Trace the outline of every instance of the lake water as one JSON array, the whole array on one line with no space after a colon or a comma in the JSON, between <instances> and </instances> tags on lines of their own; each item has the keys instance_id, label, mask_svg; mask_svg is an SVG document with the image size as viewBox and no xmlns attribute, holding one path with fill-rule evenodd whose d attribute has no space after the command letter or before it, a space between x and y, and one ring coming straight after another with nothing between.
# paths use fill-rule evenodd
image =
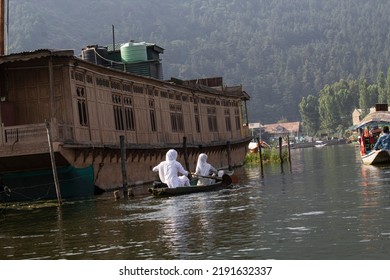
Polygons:
<instances>
[{"instance_id":1,"label":"lake water","mask_svg":"<svg viewBox=\"0 0 390 280\"><path fill-rule=\"evenodd\" d=\"M245 166L234 171L240 180L234 189L216 192L194 194L177 197L163 198L144 196L114 201L113 194L106 194L89 200L66 202L59 208L54 203L36 203L19 207L3 205L0 211L0 259L112 259L116 260L171 259L214 259L288 259L306 260L311 259L390 259L390 167L362 166L356 149L353 144L292 150L292 167L285 163L283 174L279 165L265 165L264 178L260 178L260 168L256 166Z\"/></svg>"}]
</instances>

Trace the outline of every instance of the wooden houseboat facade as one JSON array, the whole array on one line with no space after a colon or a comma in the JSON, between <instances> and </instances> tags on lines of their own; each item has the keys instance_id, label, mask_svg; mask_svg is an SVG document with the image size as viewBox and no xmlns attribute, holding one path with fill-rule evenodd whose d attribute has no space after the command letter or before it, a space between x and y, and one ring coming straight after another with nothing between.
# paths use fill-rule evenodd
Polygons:
<instances>
[{"instance_id":1,"label":"wooden houseboat facade","mask_svg":"<svg viewBox=\"0 0 390 280\"><path fill-rule=\"evenodd\" d=\"M157 176L150 169L165 158L166 151L171 148L178 149L179 159L191 172L195 169L197 157L202 151L208 153L210 162L216 167L225 168L243 165L250 138L245 104L249 97L241 86L224 87L222 77L195 81L185 81L174 79L167 81L135 74L96 64L75 56L73 50L38 50L30 52L0 56L0 125L0 202L56 198L59 190L62 198L80 197L93 195L95 189L112 190L133 185L133 194L144 193L143 185L154 180ZM124 144L121 150L120 138Z\"/></svg>"}]
</instances>

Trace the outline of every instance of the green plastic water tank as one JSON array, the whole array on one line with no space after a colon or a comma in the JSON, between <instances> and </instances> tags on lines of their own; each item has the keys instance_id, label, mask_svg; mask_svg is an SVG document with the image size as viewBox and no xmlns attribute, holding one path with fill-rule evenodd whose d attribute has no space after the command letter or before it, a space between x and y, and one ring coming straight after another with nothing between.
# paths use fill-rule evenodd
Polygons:
<instances>
[{"instance_id":1,"label":"green plastic water tank","mask_svg":"<svg viewBox=\"0 0 390 280\"><path fill-rule=\"evenodd\" d=\"M146 61L147 59L146 44L147 43L143 42L138 43L130 42L122 45L120 49L121 53L121 58L123 62L128 63L140 61Z\"/></svg>"}]
</instances>

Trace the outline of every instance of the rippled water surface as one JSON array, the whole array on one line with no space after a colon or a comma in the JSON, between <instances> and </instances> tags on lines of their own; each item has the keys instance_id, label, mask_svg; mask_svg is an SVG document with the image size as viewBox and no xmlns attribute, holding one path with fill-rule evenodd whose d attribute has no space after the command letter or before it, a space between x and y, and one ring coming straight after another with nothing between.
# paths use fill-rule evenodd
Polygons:
<instances>
[{"instance_id":1,"label":"rippled water surface","mask_svg":"<svg viewBox=\"0 0 390 280\"><path fill-rule=\"evenodd\" d=\"M115 201L110 193L87 201L66 202L59 208L53 203L37 203L19 206L3 205L0 211L0 259L7 259L390 259L390 167L363 166L353 144L327 147L292 150L292 163L291 172L288 164L284 164L284 174L279 165L266 165L263 180L258 166L246 166L235 171L239 179L234 189L217 192L196 194L167 198L155 198L147 196Z\"/></svg>"}]
</instances>

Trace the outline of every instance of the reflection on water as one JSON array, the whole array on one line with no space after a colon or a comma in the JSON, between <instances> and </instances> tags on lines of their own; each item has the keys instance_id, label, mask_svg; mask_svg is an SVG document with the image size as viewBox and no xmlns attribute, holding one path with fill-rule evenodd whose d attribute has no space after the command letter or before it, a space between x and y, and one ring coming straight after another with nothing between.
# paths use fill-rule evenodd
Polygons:
<instances>
[{"instance_id":1,"label":"reflection on water","mask_svg":"<svg viewBox=\"0 0 390 280\"><path fill-rule=\"evenodd\" d=\"M7 259L389 259L390 225L388 217L390 213L390 167L362 166L355 147L347 145L325 147L321 149L310 148L292 151L292 170L285 166L283 174L279 165L265 165L264 178L261 179L259 166L248 166L235 170L240 182L233 189L209 193L202 193L170 198L154 198L148 196L116 201L108 194L86 201L66 202L60 209L53 204L43 203L17 207L9 205L0 209L0 259Z\"/></svg>"}]
</instances>

